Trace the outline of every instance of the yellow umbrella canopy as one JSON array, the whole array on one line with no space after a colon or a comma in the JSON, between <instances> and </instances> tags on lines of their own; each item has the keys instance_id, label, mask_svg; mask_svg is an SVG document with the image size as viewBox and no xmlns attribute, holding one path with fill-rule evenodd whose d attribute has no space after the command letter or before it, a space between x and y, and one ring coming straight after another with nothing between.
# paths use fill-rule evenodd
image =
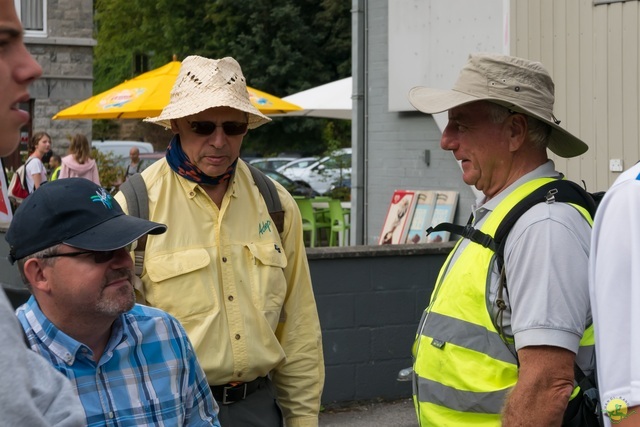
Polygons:
<instances>
[{"instance_id":1,"label":"yellow umbrella canopy","mask_svg":"<svg viewBox=\"0 0 640 427\"><path fill-rule=\"evenodd\" d=\"M130 79L108 90L69 107L57 113L52 119L141 119L158 116L162 110L169 102L171 90L179 73L181 62L173 61L163 66ZM264 92L247 87L252 104L264 114L280 114L303 109L301 107Z\"/></svg>"}]
</instances>

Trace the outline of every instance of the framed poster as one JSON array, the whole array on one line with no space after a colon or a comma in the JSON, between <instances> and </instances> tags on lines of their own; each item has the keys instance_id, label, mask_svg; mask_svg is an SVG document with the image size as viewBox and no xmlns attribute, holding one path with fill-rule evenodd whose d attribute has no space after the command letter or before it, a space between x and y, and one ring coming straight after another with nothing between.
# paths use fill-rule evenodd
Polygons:
<instances>
[{"instance_id":1,"label":"framed poster","mask_svg":"<svg viewBox=\"0 0 640 427\"><path fill-rule=\"evenodd\" d=\"M431 220L431 227L443 222L452 222L454 218L456 207L457 209L458 192L454 191L438 191L434 211ZM445 231L441 231L439 232L431 233L427 239L427 243L434 242L445 242L449 241L450 233Z\"/></svg>"},{"instance_id":2,"label":"framed poster","mask_svg":"<svg viewBox=\"0 0 640 427\"><path fill-rule=\"evenodd\" d=\"M437 196L437 191L416 191L416 203L409 230L407 235L406 242L410 244L427 243L426 229L430 226L436 204Z\"/></svg>"},{"instance_id":3,"label":"framed poster","mask_svg":"<svg viewBox=\"0 0 640 427\"><path fill-rule=\"evenodd\" d=\"M412 218L416 195L415 191L407 190L395 190L392 196L392 198L379 240L379 244L394 244L405 243L406 238L408 231L410 218Z\"/></svg>"}]
</instances>

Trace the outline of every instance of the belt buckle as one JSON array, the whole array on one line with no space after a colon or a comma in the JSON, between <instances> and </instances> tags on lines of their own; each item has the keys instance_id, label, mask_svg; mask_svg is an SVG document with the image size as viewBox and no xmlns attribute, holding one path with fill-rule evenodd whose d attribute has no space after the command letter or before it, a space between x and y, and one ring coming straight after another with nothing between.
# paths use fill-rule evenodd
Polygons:
<instances>
[{"instance_id":1,"label":"belt buckle","mask_svg":"<svg viewBox=\"0 0 640 427\"><path fill-rule=\"evenodd\" d=\"M223 389L223 395L222 404L226 405L234 403L239 400L243 400L246 398L247 392L247 383L242 383L242 384L230 387L226 386ZM242 396L240 399L236 400L229 400L228 398L228 394L227 394L229 390L236 390L240 387L242 387Z\"/></svg>"}]
</instances>

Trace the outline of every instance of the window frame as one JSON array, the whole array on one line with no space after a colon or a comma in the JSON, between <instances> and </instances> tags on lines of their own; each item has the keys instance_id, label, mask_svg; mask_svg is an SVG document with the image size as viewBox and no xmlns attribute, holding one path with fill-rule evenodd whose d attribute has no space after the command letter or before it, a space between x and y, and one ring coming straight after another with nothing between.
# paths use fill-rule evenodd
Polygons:
<instances>
[{"instance_id":1,"label":"window frame","mask_svg":"<svg viewBox=\"0 0 640 427\"><path fill-rule=\"evenodd\" d=\"M42 29L35 30L33 29L27 29L24 24L24 20L21 13L23 0L14 0L14 3L17 14L24 28L24 32L25 36L41 37L45 37L48 35L47 20L48 22L47 15L48 4L47 0L29 0L31 1L40 3L42 7Z\"/></svg>"}]
</instances>

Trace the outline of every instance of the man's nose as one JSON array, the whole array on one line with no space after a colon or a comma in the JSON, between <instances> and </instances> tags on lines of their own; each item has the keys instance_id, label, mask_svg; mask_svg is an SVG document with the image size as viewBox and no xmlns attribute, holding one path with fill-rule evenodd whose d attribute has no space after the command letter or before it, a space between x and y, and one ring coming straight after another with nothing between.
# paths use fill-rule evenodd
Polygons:
<instances>
[{"instance_id":1,"label":"man's nose","mask_svg":"<svg viewBox=\"0 0 640 427\"><path fill-rule=\"evenodd\" d=\"M453 144L454 139L450 133L446 128L441 137L440 145L443 150L452 150Z\"/></svg>"},{"instance_id":2,"label":"man's nose","mask_svg":"<svg viewBox=\"0 0 640 427\"><path fill-rule=\"evenodd\" d=\"M113 258L111 262L115 267L113 268L121 268L123 267L131 269L133 268L133 261L127 247L116 250Z\"/></svg>"},{"instance_id":3,"label":"man's nose","mask_svg":"<svg viewBox=\"0 0 640 427\"><path fill-rule=\"evenodd\" d=\"M226 134L225 134L222 126L216 126L215 130L214 131L209 138L209 144L217 148L221 148L225 144L226 138Z\"/></svg>"}]
</instances>

